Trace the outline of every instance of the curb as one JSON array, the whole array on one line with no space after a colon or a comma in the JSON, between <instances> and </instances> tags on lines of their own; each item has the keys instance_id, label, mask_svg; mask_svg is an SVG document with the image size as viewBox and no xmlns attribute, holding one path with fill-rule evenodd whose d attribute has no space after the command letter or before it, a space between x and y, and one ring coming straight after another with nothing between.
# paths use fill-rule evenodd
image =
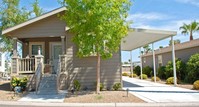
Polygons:
<instances>
[{"instance_id":1,"label":"curb","mask_svg":"<svg viewBox=\"0 0 199 107\"><path fill-rule=\"evenodd\" d=\"M173 107L185 107L189 106L193 107L197 107L199 106L199 102L182 103L41 103L29 102L25 102L9 101L0 101L0 107L168 107L172 106Z\"/></svg>"}]
</instances>

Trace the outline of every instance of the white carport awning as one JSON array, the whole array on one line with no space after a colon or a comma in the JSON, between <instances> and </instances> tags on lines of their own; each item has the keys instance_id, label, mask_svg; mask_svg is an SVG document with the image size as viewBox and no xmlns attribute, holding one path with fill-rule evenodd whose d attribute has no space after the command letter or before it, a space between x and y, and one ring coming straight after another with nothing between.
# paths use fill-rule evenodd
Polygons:
<instances>
[{"instance_id":1,"label":"white carport awning","mask_svg":"<svg viewBox=\"0 0 199 107\"><path fill-rule=\"evenodd\" d=\"M128 36L124 37L121 44L121 50L124 51L130 51L144 46L148 44L156 42L169 37L174 36L178 33L174 31L155 30L147 29L145 29L133 28L133 29L129 31Z\"/></svg>"}]
</instances>

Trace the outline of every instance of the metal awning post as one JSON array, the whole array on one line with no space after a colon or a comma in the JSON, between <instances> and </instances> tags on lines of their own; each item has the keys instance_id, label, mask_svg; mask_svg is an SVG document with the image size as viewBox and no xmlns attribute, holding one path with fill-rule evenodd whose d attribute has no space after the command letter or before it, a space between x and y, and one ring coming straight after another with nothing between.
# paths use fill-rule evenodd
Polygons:
<instances>
[{"instance_id":1,"label":"metal awning post","mask_svg":"<svg viewBox=\"0 0 199 107\"><path fill-rule=\"evenodd\" d=\"M152 43L152 47L153 57L153 63L154 75L154 82L156 82L156 68L155 55L154 47L154 43Z\"/></svg>"},{"instance_id":2,"label":"metal awning post","mask_svg":"<svg viewBox=\"0 0 199 107\"><path fill-rule=\"evenodd\" d=\"M141 47L140 50L140 68L141 74L140 72L141 79L143 79L142 76L142 58Z\"/></svg>"},{"instance_id":3,"label":"metal awning post","mask_svg":"<svg viewBox=\"0 0 199 107\"><path fill-rule=\"evenodd\" d=\"M178 85L177 84L176 70L176 66L175 57L175 48L174 43L173 36L171 36L172 48L172 54L173 66L174 80L174 86Z\"/></svg>"}]
</instances>

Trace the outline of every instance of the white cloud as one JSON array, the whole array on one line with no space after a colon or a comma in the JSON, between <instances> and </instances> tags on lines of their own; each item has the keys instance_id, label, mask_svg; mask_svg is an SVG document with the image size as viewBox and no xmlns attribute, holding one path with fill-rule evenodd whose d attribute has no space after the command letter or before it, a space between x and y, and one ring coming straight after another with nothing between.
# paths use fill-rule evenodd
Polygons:
<instances>
[{"instance_id":1,"label":"white cloud","mask_svg":"<svg viewBox=\"0 0 199 107\"><path fill-rule=\"evenodd\" d=\"M129 20L138 21L146 21L161 20L167 19L170 17L164 14L153 12L150 13L140 13L130 14L127 19L129 22Z\"/></svg>"},{"instance_id":2,"label":"white cloud","mask_svg":"<svg viewBox=\"0 0 199 107\"><path fill-rule=\"evenodd\" d=\"M188 4L186 3L194 5L198 7L199 7L199 0L175 0L178 2L184 3Z\"/></svg>"}]
</instances>

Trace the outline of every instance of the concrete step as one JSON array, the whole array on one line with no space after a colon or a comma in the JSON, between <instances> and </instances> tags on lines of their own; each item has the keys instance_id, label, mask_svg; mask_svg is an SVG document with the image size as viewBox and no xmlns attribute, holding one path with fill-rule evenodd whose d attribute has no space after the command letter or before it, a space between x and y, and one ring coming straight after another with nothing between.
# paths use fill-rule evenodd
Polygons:
<instances>
[{"instance_id":1,"label":"concrete step","mask_svg":"<svg viewBox=\"0 0 199 107\"><path fill-rule=\"evenodd\" d=\"M42 95L54 95L58 94L57 91L44 90L40 91L38 91L37 94Z\"/></svg>"}]
</instances>

